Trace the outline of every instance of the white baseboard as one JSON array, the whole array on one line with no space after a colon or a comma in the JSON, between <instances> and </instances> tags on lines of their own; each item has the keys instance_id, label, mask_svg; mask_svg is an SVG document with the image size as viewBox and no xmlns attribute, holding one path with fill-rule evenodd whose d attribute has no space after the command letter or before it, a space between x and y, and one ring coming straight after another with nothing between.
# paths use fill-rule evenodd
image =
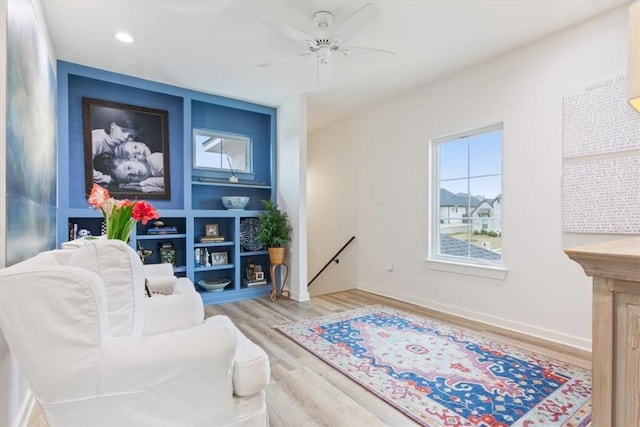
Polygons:
<instances>
[{"instance_id":1,"label":"white baseboard","mask_svg":"<svg viewBox=\"0 0 640 427\"><path fill-rule=\"evenodd\" d=\"M589 352L593 351L591 340L587 340L582 338L564 334L549 330L499 317L462 309L449 305L443 304L418 297L395 292L384 291L367 286L360 283L357 288L364 291L409 303L448 314L479 322L518 333L527 335L560 344L565 345Z\"/></svg>"},{"instance_id":2,"label":"white baseboard","mask_svg":"<svg viewBox=\"0 0 640 427\"><path fill-rule=\"evenodd\" d=\"M17 414L12 427L28 427L29 421L35 405L35 398L30 390L27 390L22 404Z\"/></svg>"}]
</instances>

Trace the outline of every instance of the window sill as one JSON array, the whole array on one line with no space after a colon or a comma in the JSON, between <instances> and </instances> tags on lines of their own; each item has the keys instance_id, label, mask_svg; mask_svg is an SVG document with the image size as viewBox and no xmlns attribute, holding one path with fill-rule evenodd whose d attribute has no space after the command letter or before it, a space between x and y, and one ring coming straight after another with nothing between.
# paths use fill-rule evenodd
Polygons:
<instances>
[{"instance_id":1,"label":"window sill","mask_svg":"<svg viewBox=\"0 0 640 427\"><path fill-rule=\"evenodd\" d=\"M455 262L429 259L425 261L429 269L467 275L492 279L505 281L509 269L502 267L466 264Z\"/></svg>"}]
</instances>

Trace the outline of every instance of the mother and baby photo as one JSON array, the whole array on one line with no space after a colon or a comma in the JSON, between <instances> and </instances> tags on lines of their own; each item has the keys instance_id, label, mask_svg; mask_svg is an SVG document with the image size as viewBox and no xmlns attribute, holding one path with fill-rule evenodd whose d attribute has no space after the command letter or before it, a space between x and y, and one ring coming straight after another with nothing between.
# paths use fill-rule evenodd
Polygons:
<instances>
[{"instance_id":1,"label":"mother and baby photo","mask_svg":"<svg viewBox=\"0 0 640 427\"><path fill-rule=\"evenodd\" d=\"M83 98L83 112L85 173L87 193L95 182L108 189L111 194L122 197L135 198L140 195L149 198L170 199L169 187L168 130L168 113L164 111L87 98Z\"/></svg>"}]
</instances>

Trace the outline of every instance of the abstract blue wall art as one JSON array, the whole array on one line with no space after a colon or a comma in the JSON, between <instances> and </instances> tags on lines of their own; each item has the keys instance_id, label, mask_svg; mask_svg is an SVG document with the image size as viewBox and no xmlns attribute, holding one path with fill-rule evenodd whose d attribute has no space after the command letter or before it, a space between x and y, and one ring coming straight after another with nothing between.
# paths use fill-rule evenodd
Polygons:
<instances>
[{"instance_id":1,"label":"abstract blue wall art","mask_svg":"<svg viewBox=\"0 0 640 427\"><path fill-rule=\"evenodd\" d=\"M55 100L56 80L50 57L46 34L39 24L31 2L11 0L8 4L7 25L7 134L6 160L7 256L6 265L12 265L41 251L56 248L56 121Z\"/></svg>"}]
</instances>

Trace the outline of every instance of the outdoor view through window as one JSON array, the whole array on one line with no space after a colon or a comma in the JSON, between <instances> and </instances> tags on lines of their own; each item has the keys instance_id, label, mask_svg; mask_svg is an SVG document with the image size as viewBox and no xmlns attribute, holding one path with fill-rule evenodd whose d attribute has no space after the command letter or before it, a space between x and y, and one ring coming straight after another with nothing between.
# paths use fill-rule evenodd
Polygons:
<instances>
[{"instance_id":1,"label":"outdoor view through window","mask_svg":"<svg viewBox=\"0 0 640 427\"><path fill-rule=\"evenodd\" d=\"M447 259L478 264L502 265L502 124L434 140L436 177L435 188L438 208L435 217L436 223L432 229L436 234L433 239L435 246L432 258Z\"/></svg>"}]
</instances>

